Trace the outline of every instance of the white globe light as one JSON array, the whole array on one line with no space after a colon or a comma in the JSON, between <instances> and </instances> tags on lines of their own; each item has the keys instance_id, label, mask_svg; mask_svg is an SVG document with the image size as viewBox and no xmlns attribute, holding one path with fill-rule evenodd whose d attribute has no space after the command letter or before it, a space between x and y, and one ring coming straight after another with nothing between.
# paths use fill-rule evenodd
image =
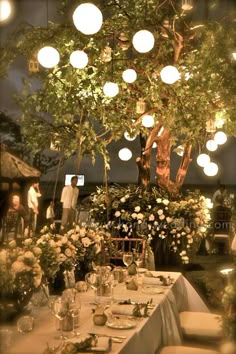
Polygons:
<instances>
[{"instance_id":1,"label":"white globe light","mask_svg":"<svg viewBox=\"0 0 236 354\"><path fill-rule=\"evenodd\" d=\"M208 164L210 163L210 159L209 155L203 153L201 154L197 157L197 164L202 167L204 167Z\"/></svg>"},{"instance_id":2,"label":"white globe light","mask_svg":"<svg viewBox=\"0 0 236 354\"><path fill-rule=\"evenodd\" d=\"M207 141L206 144L206 148L210 151L216 151L218 146L216 142L214 141L216 140L211 139Z\"/></svg>"},{"instance_id":3,"label":"white globe light","mask_svg":"<svg viewBox=\"0 0 236 354\"><path fill-rule=\"evenodd\" d=\"M125 130L124 135L125 139L129 141L134 141L136 138L136 136L130 136L128 132L126 131Z\"/></svg>"},{"instance_id":4,"label":"white globe light","mask_svg":"<svg viewBox=\"0 0 236 354\"><path fill-rule=\"evenodd\" d=\"M183 156L184 152L184 146L183 145L179 145L176 149L176 152L178 156Z\"/></svg>"},{"instance_id":5,"label":"white globe light","mask_svg":"<svg viewBox=\"0 0 236 354\"><path fill-rule=\"evenodd\" d=\"M111 97L115 97L119 92L119 88L117 84L112 82L106 82L103 87L103 91L106 96Z\"/></svg>"},{"instance_id":6,"label":"white globe light","mask_svg":"<svg viewBox=\"0 0 236 354\"><path fill-rule=\"evenodd\" d=\"M132 42L135 49L140 53L146 53L150 51L154 46L155 40L153 35L150 31L144 30L139 30L133 37Z\"/></svg>"},{"instance_id":7,"label":"white globe light","mask_svg":"<svg viewBox=\"0 0 236 354\"><path fill-rule=\"evenodd\" d=\"M204 169L204 173L208 176L215 176L218 172L218 165L216 163L212 162L211 162L205 166Z\"/></svg>"},{"instance_id":8,"label":"white globe light","mask_svg":"<svg viewBox=\"0 0 236 354\"><path fill-rule=\"evenodd\" d=\"M51 68L55 66L59 63L60 57L59 53L55 48L48 46L46 46L42 48L38 51L37 58L39 62L43 67L47 68Z\"/></svg>"},{"instance_id":9,"label":"white globe light","mask_svg":"<svg viewBox=\"0 0 236 354\"><path fill-rule=\"evenodd\" d=\"M85 3L80 5L75 9L75 10L73 14L73 21L76 28L81 32L86 35L91 35L97 33L100 29L102 25L103 21L103 16L100 10L94 4L90 3Z\"/></svg>"},{"instance_id":10,"label":"white globe light","mask_svg":"<svg viewBox=\"0 0 236 354\"><path fill-rule=\"evenodd\" d=\"M120 150L118 154L119 158L123 161L127 161L131 159L132 155L132 153L128 148L124 148Z\"/></svg>"},{"instance_id":11,"label":"white globe light","mask_svg":"<svg viewBox=\"0 0 236 354\"><path fill-rule=\"evenodd\" d=\"M77 51L73 51L70 56L70 61L71 65L75 68L81 69L85 67L88 63L88 56L84 51L76 50Z\"/></svg>"},{"instance_id":12,"label":"white globe light","mask_svg":"<svg viewBox=\"0 0 236 354\"><path fill-rule=\"evenodd\" d=\"M123 80L128 83L133 83L137 78L137 74L135 70L131 69L126 69L128 70L123 71L122 76Z\"/></svg>"},{"instance_id":13,"label":"white globe light","mask_svg":"<svg viewBox=\"0 0 236 354\"><path fill-rule=\"evenodd\" d=\"M10 1L8 0L1 0L0 3L0 22L6 21L11 16L12 12L12 6Z\"/></svg>"},{"instance_id":14,"label":"white globe light","mask_svg":"<svg viewBox=\"0 0 236 354\"><path fill-rule=\"evenodd\" d=\"M153 126L154 124L154 120L153 116L149 115L144 115L142 119L142 125L145 127L149 128Z\"/></svg>"},{"instance_id":15,"label":"white globe light","mask_svg":"<svg viewBox=\"0 0 236 354\"><path fill-rule=\"evenodd\" d=\"M219 145L220 145L224 144L227 140L227 136L224 132L220 131L216 132L216 133L214 137L214 141Z\"/></svg>"},{"instance_id":16,"label":"white globe light","mask_svg":"<svg viewBox=\"0 0 236 354\"><path fill-rule=\"evenodd\" d=\"M180 79L180 74L177 68L173 67L175 66L168 65L161 70L160 75L162 81L167 84L172 84L176 82L176 81Z\"/></svg>"}]
</instances>

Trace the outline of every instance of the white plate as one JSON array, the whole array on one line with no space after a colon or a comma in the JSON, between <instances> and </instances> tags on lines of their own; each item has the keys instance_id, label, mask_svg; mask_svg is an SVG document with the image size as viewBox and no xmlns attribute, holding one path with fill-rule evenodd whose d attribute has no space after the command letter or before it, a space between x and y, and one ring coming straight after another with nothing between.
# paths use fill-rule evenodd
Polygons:
<instances>
[{"instance_id":1,"label":"white plate","mask_svg":"<svg viewBox=\"0 0 236 354\"><path fill-rule=\"evenodd\" d=\"M138 272L139 273L143 273L147 272L147 269L145 268L137 268Z\"/></svg>"},{"instance_id":2,"label":"white plate","mask_svg":"<svg viewBox=\"0 0 236 354\"><path fill-rule=\"evenodd\" d=\"M111 322L106 321L106 326L110 328L117 329L130 329L136 327L136 322L134 320L126 319L115 319Z\"/></svg>"},{"instance_id":3,"label":"white plate","mask_svg":"<svg viewBox=\"0 0 236 354\"><path fill-rule=\"evenodd\" d=\"M160 294L164 293L164 292L163 288L161 288L150 286L143 286L142 288L142 292L146 294Z\"/></svg>"}]
</instances>

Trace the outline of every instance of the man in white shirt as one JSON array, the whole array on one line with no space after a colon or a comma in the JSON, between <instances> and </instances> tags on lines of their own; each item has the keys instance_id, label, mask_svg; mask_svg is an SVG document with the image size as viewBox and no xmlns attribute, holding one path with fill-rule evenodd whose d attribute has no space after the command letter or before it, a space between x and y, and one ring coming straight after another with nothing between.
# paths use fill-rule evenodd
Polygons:
<instances>
[{"instance_id":1,"label":"man in white shirt","mask_svg":"<svg viewBox=\"0 0 236 354\"><path fill-rule=\"evenodd\" d=\"M65 186L62 191L61 198L61 202L63 203L63 207L61 223L61 230L64 230L66 226L69 229L73 224L75 220L76 214L76 210L77 202L79 194L79 190L77 187L78 177L74 175L71 179L71 185L69 186Z\"/></svg>"},{"instance_id":2,"label":"man in white shirt","mask_svg":"<svg viewBox=\"0 0 236 354\"><path fill-rule=\"evenodd\" d=\"M31 186L28 191L27 197L28 201L28 205L30 218L30 232L31 230L33 234L35 234L37 223L37 217L39 212L38 207L39 203L38 202L38 198L42 196L41 195L39 188L39 182L37 181L33 181Z\"/></svg>"}]
</instances>

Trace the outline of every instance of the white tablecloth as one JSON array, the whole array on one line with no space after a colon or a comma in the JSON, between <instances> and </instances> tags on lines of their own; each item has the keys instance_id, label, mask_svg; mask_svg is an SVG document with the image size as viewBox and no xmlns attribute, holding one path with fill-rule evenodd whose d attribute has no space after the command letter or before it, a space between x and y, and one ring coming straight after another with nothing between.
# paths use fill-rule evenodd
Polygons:
<instances>
[{"instance_id":1,"label":"white tablecloth","mask_svg":"<svg viewBox=\"0 0 236 354\"><path fill-rule=\"evenodd\" d=\"M180 344L182 339L180 329L178 312L184 310L209 312L207 307L194 289L181 273L174 273L154 272L155 275L170 275L174 280L173 286L163 287L164 292L160 294L149 294L138 291L127 290L124 283L118 284L114 290L114 300L129 299L133 301L146 302L152 298L155 306L150 312L150 316L146 318L137 319L137 327L124 330L112 329L105 326L94 326L92 319L92 307L91 302L95 299L92 290L81 294L81 299L82 307L80 317L79 331L83 334L90 332L112 335L123 335L127 338L121 343L113 343L111 353L113 354L117 353L128 354L132 353L139 354L155 354L161 346L168 345L175 345ZM34 308L32 313L35 318L35 326L32 332L28 333L17 333L15 324L0 327L12 330L12 335L13 341L8 354L41 354L46 347L46 343L52 346L58 345L61 342L55 339L56 332L55 319L46 306L39 308Z\"/></svg>"}]
</instances>

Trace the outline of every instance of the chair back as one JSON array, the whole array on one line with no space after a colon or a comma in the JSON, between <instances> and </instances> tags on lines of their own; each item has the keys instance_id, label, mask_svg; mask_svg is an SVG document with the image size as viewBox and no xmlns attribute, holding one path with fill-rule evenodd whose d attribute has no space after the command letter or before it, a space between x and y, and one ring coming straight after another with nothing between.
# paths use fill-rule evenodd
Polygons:
<instances>
[{"instance_id":1,"label":"chair back","mask_svg":"<svg viewBox=\"0 0 236 354\"><path fill-rule=\"evenodd\" d=\"M125 252L136 252L140 254L143 260L142 265L143 267L145 264L146 244L146 239L140 238L122 238L116 237L118 238L113 238L111 239L113 248L112 250L112 254L106 255L106 261L109 263L116 263L117 260L120 260L120 264L121 263L124 251Z\"/></svg>"}]
</instances>

